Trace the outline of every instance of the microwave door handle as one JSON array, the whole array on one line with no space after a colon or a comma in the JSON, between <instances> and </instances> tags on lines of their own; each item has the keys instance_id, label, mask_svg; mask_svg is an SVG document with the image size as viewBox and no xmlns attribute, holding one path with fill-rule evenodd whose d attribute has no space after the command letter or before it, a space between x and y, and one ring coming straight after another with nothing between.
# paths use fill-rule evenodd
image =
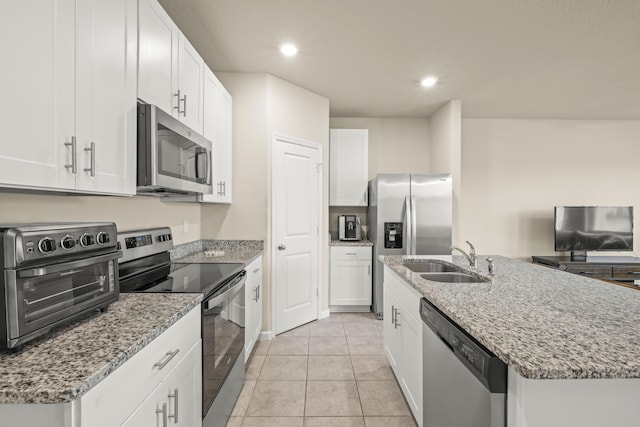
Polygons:
<instances>
[{"instance_id":1,"label":"microwave door handle","mask_svg":"<svg viewBox=\"0 0 640 427\"><path fill-rule=\"evenodd\" d=\"M16 273L18 278L30 278L39 277L55 273L64 272L104 262L107 262L122 257L122 251L116 252L81 260L47 266L24 270L20 270Z\"/></svg>"},{"instance_id":2,"label":"microwave door handle","mask_svg":"<svg viewBox=\"0 0 640 427\"><path fill-rule=\"evenodd\" d=\"M204 177L205 183L208 178L207 170L208 164L207 150L203 148L198 147L195 154L196 158L195 165L196 179L203 179ZM204 163L204 165L201 164Z\"/></svg>"}]
</instances>

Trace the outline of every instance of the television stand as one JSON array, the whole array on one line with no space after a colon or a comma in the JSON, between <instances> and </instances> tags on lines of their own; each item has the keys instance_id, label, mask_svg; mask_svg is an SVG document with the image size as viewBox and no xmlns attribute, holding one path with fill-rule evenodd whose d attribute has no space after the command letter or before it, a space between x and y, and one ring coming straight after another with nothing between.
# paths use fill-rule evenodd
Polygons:
<instances>
[{"instance_id":1,"label":"television stand","mask_svg":"<svg viewBox=\"0 0 640 427\"><path fill-rule=\"evenodd\" d=\"M585 256L583 260L576 259L572 256L532 256L533 263L537 263L568 272L594 278L612 281L629 282L636 280L640 280L640 258L632 256Z\"/></svg>"}]
</instances>

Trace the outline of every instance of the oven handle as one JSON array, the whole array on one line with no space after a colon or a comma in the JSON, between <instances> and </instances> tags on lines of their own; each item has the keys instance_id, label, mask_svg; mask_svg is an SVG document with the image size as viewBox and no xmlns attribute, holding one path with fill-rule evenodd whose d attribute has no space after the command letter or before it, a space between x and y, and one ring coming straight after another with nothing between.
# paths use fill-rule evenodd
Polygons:
<instances>
[{"instance_id":1,"label":"oven handle","mask_svg":"<svg viewBox=\"0 0 640 427\"><path fill-rule=\"evenodd\" d=\"M221 294L215 295L203 303L203 307L204 311L209 310L218 305L225 300L228 295L234 293L242 287L244 286L246 279L246 271L243 271L237 275L233 278L231 283L227 284L223 289L225 289Z\"/></svg>"},{"instance_id":2,"label":"oven handle","mask_svg":"<svg viewBox=\"0 0 640 427\"><path fill-rule=\"evenodd\" d=\"M30 269L20 270L16 272L18 278L28 278L39 277L51 274L64 272L91 265L110 261L119 258L123 255L121 251L118 251L102 255L64 263Z\"/></svg>"}]
</instances>

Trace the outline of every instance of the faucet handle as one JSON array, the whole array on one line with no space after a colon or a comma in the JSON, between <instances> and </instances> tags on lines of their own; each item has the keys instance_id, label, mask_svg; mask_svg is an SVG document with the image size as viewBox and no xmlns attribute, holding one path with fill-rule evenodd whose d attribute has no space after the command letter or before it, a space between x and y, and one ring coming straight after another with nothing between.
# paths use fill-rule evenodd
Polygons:
<instances>
[{"instance_id":1,"label":"faucet handle","mask_svg":"<svg viewBox=\"0 0 640 427\"><path fill-rule=\"evenodd\" d=\"M487 257L486 260L488 263L488 273L491 275L495 274L494 273L494 262L492 258L491 257Z\"/></svg>"}]
</instances>

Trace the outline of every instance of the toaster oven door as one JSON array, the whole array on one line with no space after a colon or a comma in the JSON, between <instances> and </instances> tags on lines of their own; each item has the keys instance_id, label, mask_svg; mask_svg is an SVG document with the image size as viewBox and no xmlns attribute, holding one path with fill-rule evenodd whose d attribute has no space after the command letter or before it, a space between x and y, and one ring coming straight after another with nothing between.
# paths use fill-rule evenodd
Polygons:
<instances>
[{"instance_id":1,"label":"toaster oven door","mask_svg":"<svg viewBox=\"0 0 640 427\"><path fill-rule=\"evenodd\" d=\"M72 316L105 306L109 303L117 300L119 294L117 262L120 252L115 252L74 261L40 267L15 270L6 270L7 338L9 344L17 345L45 332L60 322Z\"/></svg>"}]
</instances>

